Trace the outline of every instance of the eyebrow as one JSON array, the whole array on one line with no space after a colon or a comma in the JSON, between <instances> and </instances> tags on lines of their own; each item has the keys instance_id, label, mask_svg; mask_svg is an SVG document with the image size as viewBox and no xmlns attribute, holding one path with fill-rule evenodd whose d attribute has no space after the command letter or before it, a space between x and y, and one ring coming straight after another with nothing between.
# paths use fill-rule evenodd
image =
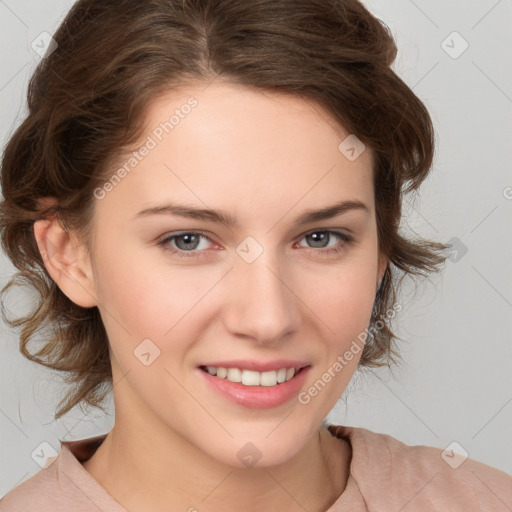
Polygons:
<instances>
[{"instance_id":1,"label":"eyebrow","mask_svg":"<svg viewBox=\"0 0 512 512\"><path fill-rule=\"evenodd\" d=\"M191 206L174 203L168 203L163 205L159 205L147 208L140 211L134 215L134 219L142 218L154 215L172 215L225 225L229 228L238 227L238 223L235 217L228 213L222 210L204 209L196 208ZM296 219L297 225L303 225L332 218L343 214L352 210L359 210L369 214L370 210L364 203L358 200L345 200L324 208L315 210L308 210Z\"/></svg>"}]
</instances>

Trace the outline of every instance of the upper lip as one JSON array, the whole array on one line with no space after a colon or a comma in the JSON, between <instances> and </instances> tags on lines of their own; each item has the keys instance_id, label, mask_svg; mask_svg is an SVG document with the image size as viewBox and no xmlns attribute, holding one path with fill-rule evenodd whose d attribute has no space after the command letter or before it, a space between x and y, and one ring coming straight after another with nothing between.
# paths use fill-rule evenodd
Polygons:
<instances>
[{"instance_id":1,"label":"upper lip","mask_svg":"<svg viewBox=\"0 0 512 512\"><path fill-rule=\"evenodd\" d=\"M210 362L199 366L208 366L228 368L235 368L244 369L261 372L270 371L276 371L283 368L294 368L298 370L302 368L310 365L310 363L306 361L289 360L281 359L272 361L264 362L252 360L238 360L222 361Z\"/></svg>"}]
</instances>

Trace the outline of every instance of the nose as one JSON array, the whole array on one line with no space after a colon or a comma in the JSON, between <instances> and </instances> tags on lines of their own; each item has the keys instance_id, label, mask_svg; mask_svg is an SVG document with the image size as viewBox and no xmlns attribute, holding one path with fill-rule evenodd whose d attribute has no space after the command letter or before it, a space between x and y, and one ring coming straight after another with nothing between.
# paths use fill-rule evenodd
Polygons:
<instances>
[{"instance_id":1,"label":"nose","mask_svg":"<svg viewBox=\"0 0 512 512\"><path fill-rule=\"evenodd\" d=\"M263 345L274 345L291 333L298 329L300 320L300 301L293 291L292 272L282 268L286 265L280 265L279 258L269 250L265 250L256 260L250 263L237 256L234 263L234 267L228 277L229 282L225 283L228 297L227 301L228 305L224 316L227 328L234 336L248 337Z\"/></svg>"}]
</instances>

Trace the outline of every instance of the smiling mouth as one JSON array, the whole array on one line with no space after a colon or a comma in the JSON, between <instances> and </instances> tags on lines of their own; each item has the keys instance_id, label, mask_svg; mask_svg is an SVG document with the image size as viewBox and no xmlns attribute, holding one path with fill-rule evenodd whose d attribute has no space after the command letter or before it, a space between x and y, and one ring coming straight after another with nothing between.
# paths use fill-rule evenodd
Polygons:
<instances>
[{"instance_id":1,"label":"smiling mouth","mask_svg":"<svg viewBox=\"0 0 512 512\"><path fill-rule=\"evenodd\" d=\"M261 372L237 368L230 368L210 366L200 366L200 369L217 378L227 380L234 383L238 383L247 386L257 386L270 387L282 384L292 379L303 370L309 366L305 366L300 368L281 368L276 370Z\"/></svg>"}]
</instances>

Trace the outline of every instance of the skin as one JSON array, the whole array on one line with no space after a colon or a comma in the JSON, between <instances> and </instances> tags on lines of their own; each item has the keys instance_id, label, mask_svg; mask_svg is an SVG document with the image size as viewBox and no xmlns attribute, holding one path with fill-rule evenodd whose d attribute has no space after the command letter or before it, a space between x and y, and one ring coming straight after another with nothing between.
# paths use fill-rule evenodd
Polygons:
<instances>
[{"instance_id":1,"label":"skin","mask_svg":"<svg viewBox=\"0 0 512 512\"><path fill-rule=\"evenodd\" d=\"M199 103L104 199L95 199L92 256L74 234L65 232L56 219L35 222L34 232L48 272L67 296L82 307L98 306L110 341L116 424L84 468L126 509L141 511L182 510L325 511L345 490L351 458L350 444L331 435L320 425L346 388L357 366L361 351L305 406L295 398L278 407L254 410L228 401L199 378L197 365L224 359L274 360L279 358L307 360L312 365L302 390L307 390L345 352L369 324L376 288L388 262L378 255L371 153L368 147L355 161L349 161L337 148L348 134L318 105L298 97L279 95L223 82L170 91L149 104L142 141L192 95ZM240 227L230 228L213 222L162 215L132 220L138 210L173 200L197 207L225 210L237 218ZM370 211L352 210L333 218L298 227L294 219L307 210L324 208L342 200L357 200L366 204ZM156 243L172 233L198 229L210 236L190 250L182 238L166 244L195 256L186 258L175 255ZM142 340L150 338L161 354L147 367L133 353ZM254 262L248 264L235 250L250 235L264 250ZM247 468L236 454L249 441L262 453L256 466ZM306 234L329 229L351 233L355 240L347 244L334 235L317 244ZM339 253L321 254L335 245L343 248Z\"/></svg>"}]
</instances>

